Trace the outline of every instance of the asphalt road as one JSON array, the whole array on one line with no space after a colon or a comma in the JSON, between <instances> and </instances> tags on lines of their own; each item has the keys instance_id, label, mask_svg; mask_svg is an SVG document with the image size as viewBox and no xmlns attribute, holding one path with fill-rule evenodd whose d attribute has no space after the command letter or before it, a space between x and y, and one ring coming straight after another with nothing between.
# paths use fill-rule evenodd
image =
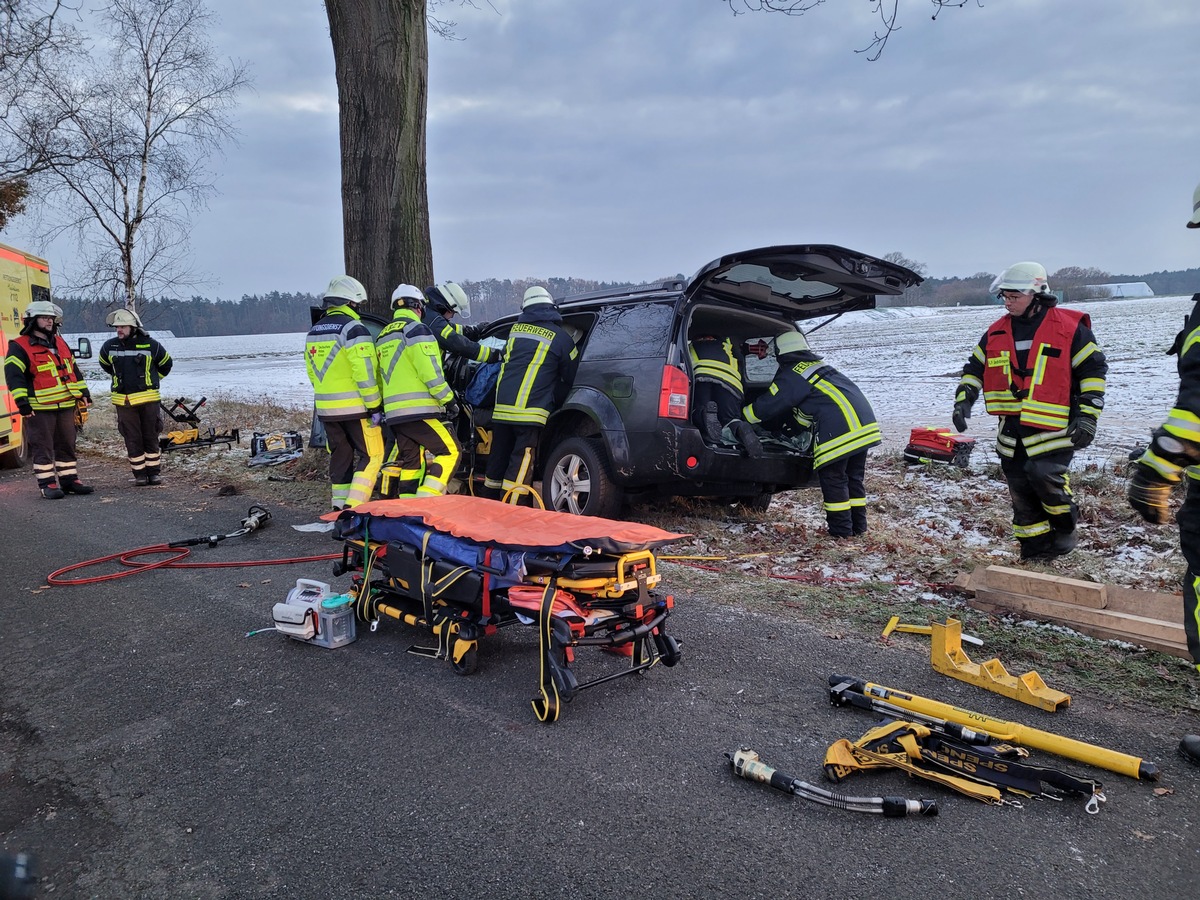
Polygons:
<instances>
[{"instance_id":1,"label":"asphalt road","mask_svg":"<svg viewBox=\"0 0 1200 900\"><path fill-rule=\"evenodd\" d=\"M1076 694L1068 711L1049 714L932 673L917 637L888 646L868 635L830 635L811 625L743 611L733 597L680 596L672 625L685 654L681 662L580 693L554 725L539 724L530 707L538 673L535 629L511 629L483 642L477 674L457 677L447 665L404 652L427 636L390 620L343 649L325 650L255 629L271 625L271 608L303 576L347 586L324 562L267 567L158 570L87 586L45 587L46 574L64 565L138 547L234 530L256 497L218 497L173 484L135 490L119 464L83 461L96 495L41 501L28 473L0 472L0 524L5 588L0 613L0 841L5 852L32 851L43 876L38 896L59 898L720 897L891 898L912 893L990 898L1179 898L1200 896L1200 773L1173 753L1181 732L1200 728L1200 716L1181 721ZM1104 781L1108 803L1093 817L1079 803L1027 802L1023 808L990 807L896 773L856 775L847 792L932 797L942 806L938 818L895 820L823 807L733 777L722 753L746 745L788 773L826 787L819 766L829 743L867 731L869 714L828 706L825 680L831 672L851 674L1153 760L1164 772L1154 785L1036 752L1033 759ZM267 503L274 518L255 534L193 549L189 562L224 562L317 555L338 549L329 536L294 532L311 514ZM584 679L620 664L610 655L581 651L574 670Z\"/></svg>"}]
</instances>

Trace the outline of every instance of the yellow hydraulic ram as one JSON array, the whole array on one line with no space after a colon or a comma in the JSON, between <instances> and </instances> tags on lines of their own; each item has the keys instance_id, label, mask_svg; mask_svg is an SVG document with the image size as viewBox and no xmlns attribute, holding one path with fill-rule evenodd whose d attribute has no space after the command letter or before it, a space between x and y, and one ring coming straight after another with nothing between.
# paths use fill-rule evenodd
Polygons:
<instances>
[{"instance_id":1,"label":"yellow hydraulic ram","mask_svg":"<svg viewBox=\"0 0 1200 900\"><path fill-rule=\"evenodd\" d=\"M1157 781L1160 774L1158 767L1152 762L1013 722L998 719L937 701L845 676L831 675L829 679L831 704L841 705L837 697L840 691L846 690L927 716L968 726L974 730L1011 743L1042 750L1065 758L1072 759L1137 779Z\"/></svg>"}]
</instances>

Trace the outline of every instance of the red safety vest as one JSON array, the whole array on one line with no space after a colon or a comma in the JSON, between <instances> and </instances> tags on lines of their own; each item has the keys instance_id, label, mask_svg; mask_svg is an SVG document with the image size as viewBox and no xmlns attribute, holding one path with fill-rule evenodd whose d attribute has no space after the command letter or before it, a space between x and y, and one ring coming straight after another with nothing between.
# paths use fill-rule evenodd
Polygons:
<instances>
[{"instance_id":1,"label":"red safety vest","mask_svg":"<svg viewBox=\"0 0 1200 900\"><path fill-rule=\"evenodd\" d=\"M59 335L55 335L55 348L39 343L32 342L26 335L21 335L12 341L21 346L29 360L31 381L28 399L33 410L48 410L74 406L82 384L77 377L77 370L69 348Z\"/></svg>"},{"instance_id":2,"label":"red safety vest","mask_svg":"<svg viewBox=\"0 0 1200 900\"><path fill-rule=\"evenodd\" d=\"M1090 319L1085 313L1056 308L1049 309L1036 331L1027 357L1023 375L1016 370L1016 352L1010 316L1006 315L992 325L987 334L987 356L983 377L983 392L986 410L989 414L1001 416L1019 415L1021 425L1043 430L1059 430L1068 427L1071 407L1072 371L1071 345L1080 321L1090 328Z\"/></svg>"}]
</instances>

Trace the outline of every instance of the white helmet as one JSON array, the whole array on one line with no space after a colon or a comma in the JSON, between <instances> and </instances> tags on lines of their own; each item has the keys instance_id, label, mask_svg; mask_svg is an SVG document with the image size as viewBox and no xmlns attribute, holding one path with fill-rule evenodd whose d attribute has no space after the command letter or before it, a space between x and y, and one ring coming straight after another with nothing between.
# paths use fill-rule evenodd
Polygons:
<instances>
[{"instance_id":1,"label":"white helmet","mask_svg":"<svg viewBox=\"0 0 1200 900\"><path fill-rule=\"evenodd\" d=\"M24 311L23 316L23 320L28 321L37 317L47 316L56 320L56 323L61 320L61 309L53 303L49 301L42 300L31 302Z\"/></svg>"},{"instance_id":2,"label":"white helmet","mask_svg":"<svg viewBox=\"0 0 1200 900\"><path fill-rule=\"evenodd\" d=\"M340 301L344 303L360 304L367 301L367 294L363 285L356 279L347 275L339 275L332 279L324 295L324 306L341 305L331 301Z\"/></svg>"},{"instance_id":3,"label":"white helmet","mask_svg":"<svg viewBox=\"0 0 1200 900\"><path fill-rule=\"evenodd\" d=\"M779 355L810 350L809 345L804 334L798 331L789 331L778 335L775 340L776 346L776 353Z\"/></svg>"},{"instance_id":4,"label":"white helmet","mask_svg":"<svg viewBox=\"0 0 1200 900\"><path fill-rule=\"evenodd\" d=\"M136 312L127 308L120 308L111 312L107 315L105 320L107 325L111 327L124 326L129 326L141 329L144 327Z\"/></svg>"},{"instance_id":5,"label":"white helmet","mask_svg":"<svg viewBox=\"0 0 1200 900\"><path fill-rule=\"evenodd\" d=\"M1193 193L1193 210L1192 215L1187 224L1187 228L1200 228L1200 184L1198 184Z\"/></svg>"},{"instance_id":6,"label":"white helmet","mask_svg":"<svg viewBox=\"0 0 1200 900\"><path fill-rule=\"evenodd\" d=\"M391 296L391 303L392 307L403 306L411 307L416 306L423 306L425 302L425 297L419 289L410 284L402 283L396 287ZM417 301L414 303L407 301Z\"/></svg>"},{"instance_id":7,"label":"white helmet","mask_svg":"<svg viewBox=\"0 0 1200 900\"><path fill-rule=\"evenodd\" d=\"M448 311L454 312L466 318L470 318L470 300L461 286L453 282L446 282L440 285L428 287L425 292L429 303L435 311L443 315Z\"/></svg>"},{"instance_id":8,"label":"white helmet","mask_svg":"<svg viewBox=\"0 0 1200 900\"><path fill-rule=\"evenodd\" d=\"M532 286L525 291L522 302L521 309L524 310L536 304L554 304L553 299L547 290L541 286Z\"/></svg>"},{"instance_id":9,"label":"white helmet","mask_svg":"<svg viewBox=\"0 0 1200 900\"><path fill-rule=\"evenodd\" d=\"M1035 294L1049 293L1047 274L1045 268L1037 262L1019 262L1009 266L995 284L994 290L1028 291Z\"/></svg>"}]
</instances>

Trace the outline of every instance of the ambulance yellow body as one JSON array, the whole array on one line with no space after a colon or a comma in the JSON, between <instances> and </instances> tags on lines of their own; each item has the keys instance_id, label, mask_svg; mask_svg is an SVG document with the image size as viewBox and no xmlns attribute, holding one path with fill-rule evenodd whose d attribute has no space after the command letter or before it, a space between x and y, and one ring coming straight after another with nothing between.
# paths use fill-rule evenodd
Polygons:
<instances>
[{"instance_id":1,"label":"ambulance yellow body","mask_svg":"<svg viewBox=\"0 0 1200 900\"><path fill-rule=\"evenodd\" d=\"M21 315L29 303L36 300L51 301L49 263L45 260L4 244L0 244L0 364L7 355L9 341L19 335L22 323ZM21 464L24 459L21 420L4 380L0 376L0 468L13 468Z\"/></svg>"}]
</instances>

